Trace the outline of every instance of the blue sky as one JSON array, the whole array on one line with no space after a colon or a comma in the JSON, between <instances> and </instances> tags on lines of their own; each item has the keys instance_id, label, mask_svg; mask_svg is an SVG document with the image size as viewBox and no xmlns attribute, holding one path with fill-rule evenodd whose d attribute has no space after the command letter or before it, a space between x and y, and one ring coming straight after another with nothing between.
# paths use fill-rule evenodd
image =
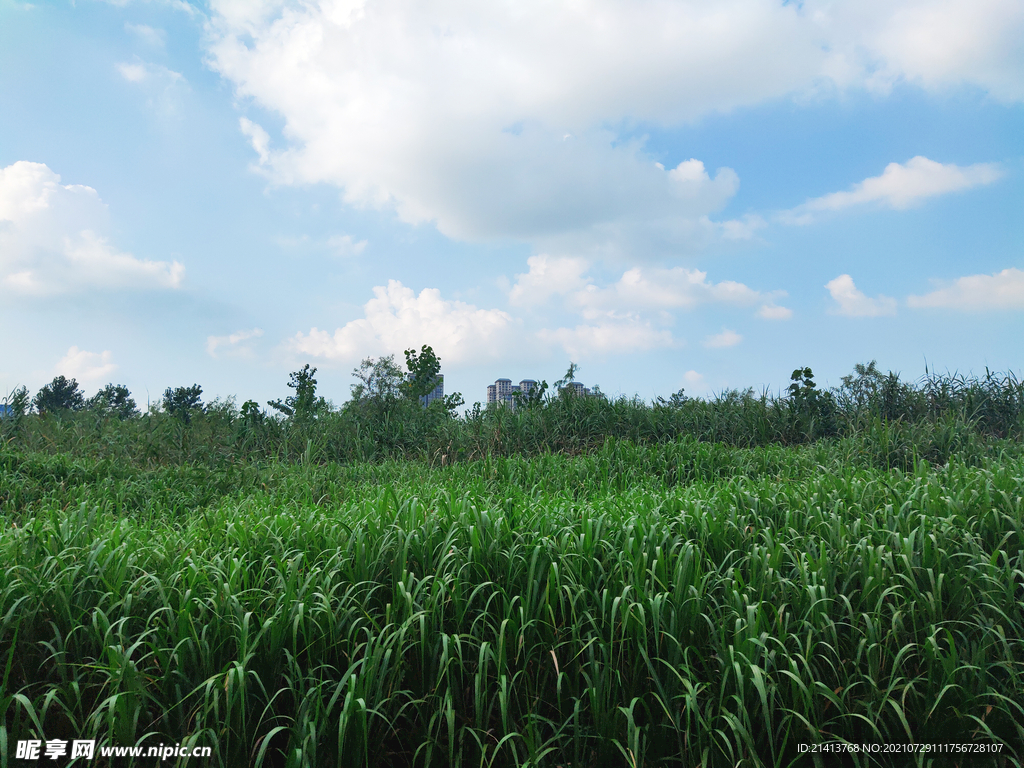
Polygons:
<instances>
[{"instance_id":1,"label":"blue sky","mask_svg":"<svg viewBox=\"0 0 1024 768\"><path fill-rule=\"evenodd\" d=\"M128 384L139 400L157 399L165 387L201 383L207 396L265 399L284 395L288 372L311 362L325 396L342 403L359 360L431 343L441 358L448 390L479 401L495 377L558 379L572 359L582 380L615 395L709 394L730 387L783 388L793 367L809 366L829 384L868 359L915 379L928 367L953 371L1020 370L1024 322L1024 6L1017 0L780 3L767 0L516 3L230 0L24 3L0 0L0 324L6 330L0 365L0 395L23 383L33 391L59 373L78 378L89 395L108 381Z\"/></svg>"}]
</instances>

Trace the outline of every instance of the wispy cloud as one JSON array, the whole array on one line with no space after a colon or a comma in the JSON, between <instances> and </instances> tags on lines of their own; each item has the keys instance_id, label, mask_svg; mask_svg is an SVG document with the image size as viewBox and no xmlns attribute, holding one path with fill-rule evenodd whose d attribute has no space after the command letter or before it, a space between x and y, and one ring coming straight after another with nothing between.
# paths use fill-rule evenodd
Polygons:
<instances>
[{"instance_id":1,"label":"wispy cloud","mask_svg":"<svg viewBox=\"0 0 1024 768\"><path fill-rule=\"evenodd\" d=\"M243 343L256 338L262 337L264 331L258 327L253 329L240 331L224 336L207 336L207 353L212 357L216 358L222 354L237 357L251 357L253 353L251 347Z\"/></svg>"},{"instance_id":2,"label":"wispy cloud","mask_svg":"<svg viewBox=\"0 0 1024 768\"><path fill-rule=\"evenodd\" d=\"M905 164L890 163L879 176L871 177L854 185L850 190L831 193L808 201L778 216L782 222L794 224L809 224L822 214L870 204L875 204L897 210L907 209L929 198L994 183L1004 175L999 165L988 163L976 164L964 167L953 164L944 164L917 155Z\"/></svg>"},{"instance_id":3,"label":"wispy cloud","mask_svg":"<svg viewBox=\"0 0 1024 768\"><path fill-rule=\"evenodd\" d=\"M347 258L360 255L365 249L368 243L366 239L355 241L351 235L346 234L344 235L338 235L328 238L327 245L331 252L340 257Z\"/></svg>"},{"instance_id":4,"label":"wispy cloud","mask_svg":"<svg viewBox=\"0 0 1024 768\"><path fill-rule=\"evenodd\" d=\"M129 62L123 62L116 65L117 70L124 80L137 86L146 94L146 105L166 117L179 115L184 98L192 91L189 83L183 75L162 65L140 60Z\"/></svg>"},{"instance_id":5,"label":"wispy cloud","mask_svg":"<svg viewBox=\"0 0 1024 768\"><path fill-rule=\"evenodd\" d=\"M757 315L763 319L770 320L785 320L790 319L793 315L793 311L789 308L771 303L765 303L757 310Z\"/></svg>"},{"instance_id":6,"label":"wispy cloud","mask_svg":"<svg viewBox=\"0 0 1024 768\"><path fill-rule=\"evenodd\" d=\"M916 308L937 308L979 312L998 310L1024 310L1024 271L1014 268L1009 268L994 274L981 274L964 276L925 295L912 295L907 298L908 306Z\"/></svg>"},{"instance_id":7,"label":"wispy cloud","mask_svg":"<svg viewBox=\"0 0 1024 768\"><path fill-rule=\"evenodd\" d=\"M137 24L125 22L125 30L130 34L149 47L160 49L164 48L166 37L166 33L161 29L154 28L144 24Z\"/></svg>"},{"instance_id":8,"label":"wispy cloud","mask_svg":"<svg viewBox=\"0 0 1024 768\"><path fill-rule=\"evenodd\" d=\"M743 336L729 329L723 329L720 333L709 336L704 340L703 345L707 348L725 348L735 346L742 342Z\"/></svg>"}]
</instances>

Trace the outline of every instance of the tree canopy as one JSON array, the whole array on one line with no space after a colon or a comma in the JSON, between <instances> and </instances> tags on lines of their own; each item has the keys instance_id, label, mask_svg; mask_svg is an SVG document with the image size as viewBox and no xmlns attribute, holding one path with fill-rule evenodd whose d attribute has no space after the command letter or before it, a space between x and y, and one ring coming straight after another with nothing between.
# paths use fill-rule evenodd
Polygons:
<instances>
[{"instance_id":1,"label":"tree canopy","mask_svg":"<svg viewBox=\"0 0 1024 768\"><path fill-rule=\"evenodd\" d=\"M41 413L58 413L62 411L74 411L81 410L85 404L84 392L80 388L75 378L69 379L62 375L58 375L48 384L43 386L37 393L33 401L36 410Z\"/></svg>"},{"instance_id":2,"label":"tree canopy","mask_svg":"<svg viewBox=\"0 0 1024 768\"><path fill-rule=\"evenodd\" d=\"M163 399L163 406L166 411L187 423L191 420L192 413L202 408L201 398L202 388L198 383L188 387L166 388Z\"/></svg>"}]
</instances>

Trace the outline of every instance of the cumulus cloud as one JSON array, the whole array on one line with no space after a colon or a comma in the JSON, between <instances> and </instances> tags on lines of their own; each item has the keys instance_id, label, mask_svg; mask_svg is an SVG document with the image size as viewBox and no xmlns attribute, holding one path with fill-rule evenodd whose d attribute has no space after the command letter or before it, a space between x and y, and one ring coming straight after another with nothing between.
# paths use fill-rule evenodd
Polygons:
<instances>
[{"instance_id":1,"label":"cumulus cloud","mask_svg":"<svg viewBox=\"0 0 1024 768\"><path fill-rule=\"evenodd\" d=\"M74 378L83 384L105 379L115 372L118 366L112 362L112 354L109 350L98 353L88 352L75 346L68 348L67 354L58 362L52 371L57 375L63 375L69 378Z\"/></svg>"},{"instance_id":2,"label":"cumulus cloud","mask_svg":"<svg viewBox=\"0 0 1024 768\"><path fill-rule=\"evenodd\" d=\"M998 165L981 163L964 167L953 164L944 164L917 155L905 164L889 163L880 176L872 177L854 185L851 190L836 192L811 200L780 216L787 223L804 224L812 222L817 214L873 203L900 210L914 206L928 198L990 184L1002 177L1003 173Z\"/></svg>"},{"instance_id":3,"label":"cumulus cloud","mask_svg":"<svg viewBox=\"0 0 1024 768\"><path fill-rule=\"evenodd\" d=\"M1024 11L1019 0L839 0L784 3L773 0L726 0L720 3L592 0L573 2L466 3L453 0L332 0L242 2L212 1L208 60L243 96L284 118L279 147L264 129L247 119L241 124L267 172L280 183L331 183L343 188L346 201L359 206L392 206L405 222L433 222L447 235L465 239L526 238L542 252L598 255L606 242L613 253L649 253L650 243L676 248L715 237L749 237L759 224L756 220L710 221L736 190L737 177L727 168L710 175L698 159L685 160L669 170L657 166L630 132L639 122L672 127L716 113L792 96L864 88L881 92L904 80L932 90L968 84L1007 101L1024 99Z\"/></svg>"},{"instance_id":4,"label":"cumulus cloud","mask_svg":"<svg viewBox=\"0 0 1024 768\"><path fill-rule=\"evenodd\" d=\"M908 82L930 90L942 90L964 85L981 88L999 101L1012 102L1024 99L1024 56L1020 44L1024 29L1024 7L1016 0L906 0L897 4L887 0L855 0L839 3L818 0L807 9L819 16L833 46L833 54L827 70L838 83L858 83L877 92L887 92L897 82Z\"/></svg>"},{"instance_id":5,"label":"cumulus cloud","mask_svg":"<svg viewBox=\"0 0 1024 768\"><path fill-rule=\"evenodd\" d=\"M667 170L647 157L640 142L628 141L602 126L625 117L691 119L703 113L702 105L725 109L745 102L769 69L785 79L800 79L800 65L780 55L791 41L796 11L777 12L766 3L743 23L723 25L728 12L692 5L638 4L636 9L603 3L557 8L399 2L388 4L278 6L217 5L210 61L246 96L285 117L287 145L273 150L267 131L247 119L241 125L265 167L282 183L328 182L343 187L346 200L360 206L392 206L407 223L434 222L444 234L462 239L519 238L556 245L546 237L579 238L585 247L607 241L609 233L629 241L632 229L652 223L674 240L708 233L702 218L716 212L735 194L738 178L729 168L710 173L699 159L686 159ZM741 61L734 53L751 42L765 53L763 61ZM745 236L749 221L729 226L729 236ZM711 83L692 75L696 72L714 73ZM760 36L763 27L774 30L780 37ZM810 42L801 47L815 56Z\"/></svg>"},{"instance_id":6,"label":"cumulus cloud","mask_svg":"<svg viewBox=\"0 0 1024 768\"><path fill-rule=\"evenodd\" d=\"M509 300L512 305L529 305L543 303L555 295L563 295L583 287L586 283L585 274L590 265L586 259L575 257L555 257L543 254L530 257L527 261L528 273L516 275L516 281L509 293Z\"/></svg>"},{"instance_id":7,"label":"cumulus cloud","mask_svg":"<svg viewBox=\"0 0 1024 768\"><path fill-rule=\"evenodd\" d=\"M708 348L725 348L735 346L741 342L743 338L740 334L728 329L723 329L720 333L709 336L704 340L703 345Z\"/></svg>"},{"instance_id":8,"label":"cumulus cloud","mask_svg":"<svg viewBox=\"0 0 1024 768\"><path fill-rule=\"evenodd\" d=\"M591 265L583 258L540 255L528 259L529 271L518 276L509 294L512 305L538 305L556 296L564 296L564 307L578 314L585 322L575 326L543 330L537 335L542 342L559 344L571 355L603 354L675 346L681 343L667 328L675 322L674 312L714 303L743 307L758 306L757 315L767 319L787 319L793 312L775 303L785 292L761 292L735 281L710 282L707 273L696 269L635 267L624 272L616 282L601 286L585 275ZM705 341L705 346L732 346L742 339L737 333L726 330Z\"/></svg>"},{"instance_id":9,"label":"cumulus cloud","mask_svg":"<svg viewBox=\"0 0 1024 768\"><path fill-rule=\"evenodd\" d=\"M646 322L636 317L628 317L617 319L609 319L595 324L581 324L572 328L564 327L552 330L544 329L537 334L541 341L560 345L569 355L578 359L595 355L641 351L664 347L670 347L676 344L670 331L653 327L650 322Z\"/></svg>"},{"instance_id":10,"label":"cumulus cloud","mask_svg":"<svg viewBox=\"0 0 1024 768\"><path fill-rule=\"evenodd\" d=\"M994 274L981 274L962 277L931 292L922 296L913 295L907 298L907 305L916 308L936 308L972 311L1011 310L1024 310L1024 271L1014 268L1009 268Z\"/></svg>"},{"instance_id":11,"label":"cumulus cloud","mask_svg":"<svg viewBox=\"0 0 1024 768\"><path fill-rule=\"evenodd\" d=\"M721 303L739 306L769 305L774 307L773 300L784 294L780 292L763 293L736 281L709 282L705 271L680 267L670 268L647 268L637 267L626 271L616 283L604 288L591 284L571 294L570 300L588 319L606 312L645 311L690 309L702 304ZM785 308L775 307L777 311Z\"/></svg>"},{"instance_id":12,"label":"cumulus cloud","mask_svg":"<svg viewBox=\"0 0 1024 768\"><path fill-rule=\"evenodd\" d=\"M20 294L44 296L70 293L93 289L139 289L178 288L184 278L184 267L177 261L171 263L138 259L130 254L121 252L100 233L106 227L107 211L96 191L89 186L60 184L60 177L44 164L20 161L0 170L0 290Z\"/></svg>"},{"instance_id":13,"label":"cumulus cloud","mask_svg":"<svg viewBox=\"0 0 1024 768\"><path fill-rule=\"evenodd\" d=\"M686 387L694 389L702 389L705 385L705 378L703 374L691 369L686 372L683 377L683 381Z\"/></svg>"},{"instance_id":14,"label":"cumulus cloud","mask_svg":"<svg viewBox=\"0 0 1024 768\"><path fill-rule=\"evenodd\" d=\"M224 336L207 336L207 353L212 357L216 358L223 354L236 357L251 357L253 353L252 348L244 342L263 336L263 331L259 327L249 330L245 330Z\"/></svg>"},{"instance_id":15,"label":"cumulus cloud","mask_svg":"<svg viewBox=\"0 0 1024 768\"><path fill-rule=\"evenodd\" d=\"M331 333L313 327L308 334L300 332L289 341L289 349L296 354L343 362L356 362L365 357L389 354L400 356L405 349L428 343L445 363L454 365L502 356L517 344L516 323L508 313L497 309L481 309L463 302L443 299L438 289L424 289L418 295L398 281L390 280L387 286L378 286L373 289L375 297L364 305L364 317L349 322Z\"/></svg>"},{"instance_id":16,"label":"cumulus cloud","mask_svg":"<svg viewBox=\"0 0 1024 768\"><path fill-rule=\"evenodd\" d=\"M836 305L831 311L836 314L854 317L867 317L888 316L896 314L896 299L880 295L874 299L867 296L857 288L851 276L847 274L843 274L827 283L825 287L829 292Z\"/></svg>"}]
</instances>

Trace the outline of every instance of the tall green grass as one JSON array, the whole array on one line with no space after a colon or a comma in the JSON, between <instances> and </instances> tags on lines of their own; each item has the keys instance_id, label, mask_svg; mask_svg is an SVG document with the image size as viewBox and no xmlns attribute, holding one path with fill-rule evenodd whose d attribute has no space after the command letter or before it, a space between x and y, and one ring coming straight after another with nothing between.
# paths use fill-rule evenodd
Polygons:
<instances>
[{"instance_id":1,"label":"tall green grass","mask_svg":"<svg viewBox=\"0 0 1024 768\"><path fill-rule=\"evenodd\" d=\"M229 466L137 464L0 449L4 526L0 539L1 765L13 764L13 739L92 738L115 744L183 741L214 747L215 765L595 766L600 765L804 765L799 744L825 741L1001 743L1002 756L969 764L1020 765L1024 760L1024 461L1015 444L969 446L965 459L953 451L940 467L911 454L908 469L892 469L873 452L899 437L875 435L792 447L739 448L692 439L653 445L612 439L581 455L487 456L480 460L318 464L311 445L302 461ZM894 760L851 754L847 765L887 765ZM943 764L924 754L898 763Z\"/></svg>"}]
</instances>

